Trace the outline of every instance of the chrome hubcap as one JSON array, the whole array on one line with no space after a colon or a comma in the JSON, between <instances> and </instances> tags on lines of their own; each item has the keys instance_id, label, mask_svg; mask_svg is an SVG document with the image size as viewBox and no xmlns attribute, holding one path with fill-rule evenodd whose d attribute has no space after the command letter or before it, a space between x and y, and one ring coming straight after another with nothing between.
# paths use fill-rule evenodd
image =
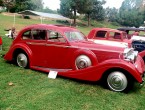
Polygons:
<instances>
[{"instance_id":1,"label":"chrome hubcap","mask_svg":"<svg viewBox=\"0 0 145 110\"><path fill-rule=\"evenodd\" d=\"M92 65L91 61L87 56L83 55L82 55L78 57L77 57L76 61L76 65L77 69L81 69L86 68Z\"/></svg>"},{"instance_id":2,"label":"chrome hubcap","mask_svg":"<svg viewBox=\"0 0 145 110\"><path fill-rule=\"evenodd\" d=\"M17 62L18 66L25 68L27 65L28 61L26 55L22 53L18 54L17 58Z\"/></svg>"},{"instance_id":3,"label":"chrome hubcap","mask_svg":"<svg viewBox=\"0 0 145 110\"><path fill-rule=\"evenodd\" d=\"M121 72L116 72L118 71L110 73L107 79L107 82L110 89L114 91L121 91L125 90L126 86L127 88L127 82L128 84L126 76Z\"/></svg>"}]
</instances>

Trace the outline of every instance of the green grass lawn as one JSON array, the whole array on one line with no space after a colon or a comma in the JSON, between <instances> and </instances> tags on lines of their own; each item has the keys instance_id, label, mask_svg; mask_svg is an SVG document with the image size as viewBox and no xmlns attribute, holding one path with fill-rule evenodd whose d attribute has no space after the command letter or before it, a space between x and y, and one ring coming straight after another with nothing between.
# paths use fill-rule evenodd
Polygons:
<instances>
[{"instance_id":1,"label":"green grass lawn","mask_svg":"<svg viewBox=\"0 0 145 110\"><path fill-rule=\"evenodd\" d=\"M145 87L139 88L137 84L135 86L128 94L122 93L116 93L102 87L101 85L82 81L78 81L61 77L58 77L54 80L47 77L47 73L45 73L28 69L23 69L16 66L5 61L1 56L7 52L11 44L12 40L8 38L3 34L8 33L3 30L13 26L13 17L5 16L0 14L0 36L2 36L3 42L3 51L0 51L0 110L145 110ZM16 20L16 29L19 30L25 26L29 24L35 24L41 22L38 20L31 20L21 19L17 17ZM87 34L92 27L88 28L78 27L83 33ZM47 23L55 24L55 21L44 21ZM108 27L114 27L111 25L107 24ZM101 25L104 26L106 25Z\"/></svg>"}]
</instances>

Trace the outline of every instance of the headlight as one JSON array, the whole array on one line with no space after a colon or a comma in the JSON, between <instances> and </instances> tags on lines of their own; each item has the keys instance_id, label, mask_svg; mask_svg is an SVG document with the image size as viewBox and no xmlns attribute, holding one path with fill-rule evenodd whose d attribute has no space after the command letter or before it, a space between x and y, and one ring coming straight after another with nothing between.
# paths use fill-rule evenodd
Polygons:
<instances>
[{"instance_id":1,"label":"headlight","mask_svg":"<svg viewBox=\"0 0 145 110\"><path fill-rule=\"evenodd\" d=\"M124 60L130 61L130 62L134 63L137 57L138 53L138 51L134 51L134 49L132 48L125 48L124 53L123 51L123 56Z\"/></svg>"}]
</instances>

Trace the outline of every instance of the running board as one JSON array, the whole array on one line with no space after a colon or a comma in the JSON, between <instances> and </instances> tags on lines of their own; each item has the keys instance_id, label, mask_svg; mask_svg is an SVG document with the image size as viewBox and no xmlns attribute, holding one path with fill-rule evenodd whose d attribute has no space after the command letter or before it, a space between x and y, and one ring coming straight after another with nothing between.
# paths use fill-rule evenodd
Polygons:
<instances>
[{"instance_id":1,"label":"running board","mask_svg":"<svg viewBox=\"0 0 145 110\"><path fill-rule=\"evenodd\" d=\"M63 72L67 72L73 70L71 69L58 69L50 68L46 68L38 66L32 66L32 68L38 70L46 72L52 71Z\"/></svg>"}]
</instances>

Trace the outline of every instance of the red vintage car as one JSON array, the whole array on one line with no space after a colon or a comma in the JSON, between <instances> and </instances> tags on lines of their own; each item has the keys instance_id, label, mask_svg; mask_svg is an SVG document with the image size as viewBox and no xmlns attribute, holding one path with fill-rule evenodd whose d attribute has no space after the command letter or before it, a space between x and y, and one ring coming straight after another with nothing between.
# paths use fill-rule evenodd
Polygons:
<instances>
[{"instance_id":1,"label":"red vintage car","mask_svg":"<svg viewBox=\"0 0 145 110\"><path fill-rule=\"evenodd\" d=\"M117 47L131 47L132 40L130 39L128 39L127 34L126 32L117 30L116 29L106 28L95 28L91 30L87 37L89 37L87 38L95 42L96 43L102 44L109 45Z\"/></svg>"},{"instance_id":2,"label":"red vintage car","mask_svg":"<svg viewBox=\"0 0 145 110\"><path fill-rule=\"evenodd\" d=\"M0 50L2 50L2 38L0 36Z\"/></svg>"},{"instance_id":3,"label":"red vintage car","mask_svg":"<svg viewBox=\"0 0 145 110\"><path fill-rule=\"evenodd\" d=\"M141 84L143 83L143 79L144 63L142 59L133 49L127 48L107 46L95 43L91 41L88 41L86 37L78 30L74 28L60 25L53 25L40 24L36 25L32 25L27 27L20 31L16 38L13 42L8 52L3 58L8 61L13 61L17 63L17 65L24 68L29 67L29 68L50 73L50 72L55 71L58 75L71 78L80 79L80 80L97 81L102 80L106 84L107 84L110 90L117 91L126 91L133 83L135 81Z\"/></svg>"},{"instance_id":4,"label":"red vintage car","mask_svg":"<svg viewBox=\"0 0 145 110\"><path fill-rule=\"evenodd\" d=\"M108 46L112 46L116 48L117 47L122 47L127 48L125 47L130 47L134 48L134 50L138 51L140 56L143 58L143 59L145 63L145 46L144 44L145 38L138 36L134 36L130 39L127 37L131 36L127 33L129 30L125 31L120 31L121 29L125 29L123 28L119 28L120 30L113 29L107 28L95 28L91 30L87 37L88 37L89 40L94 42L98 44L102 44ZM135 30L137 28L131 28L131 29ZM129 29L130 29L130 28L126 28Z\"/></svg>"}]
</instances>

